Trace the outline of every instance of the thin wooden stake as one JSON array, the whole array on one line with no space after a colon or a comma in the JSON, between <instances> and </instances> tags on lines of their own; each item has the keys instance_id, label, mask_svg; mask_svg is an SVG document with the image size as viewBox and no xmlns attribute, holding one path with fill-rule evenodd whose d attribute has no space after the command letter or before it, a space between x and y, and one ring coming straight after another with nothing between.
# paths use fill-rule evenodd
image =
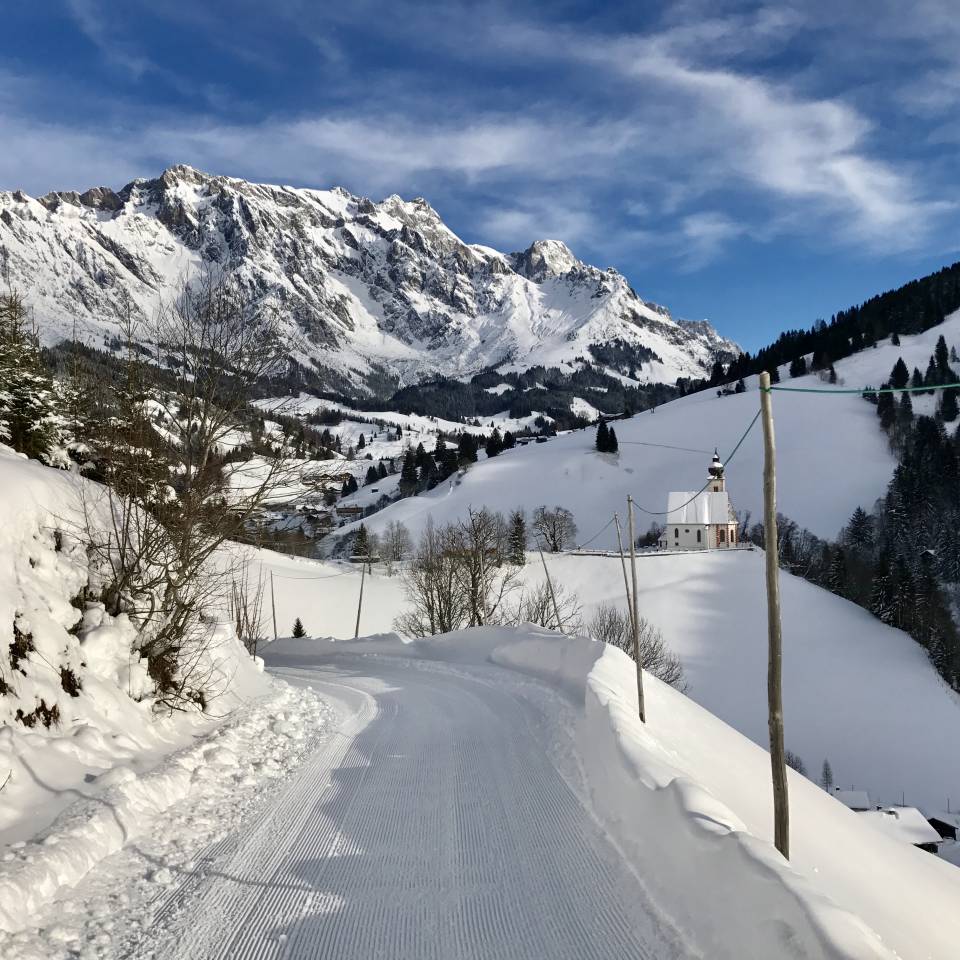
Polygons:
<instances>
[{"instance_id":1,"label":"thin wooden stake","mask_svg":"<svg viewBox=\"0 0 960 960\"><path fill-rule=\"evenodd\" d=\"M634 517L633 503L632 496L628 495L628 529L630 541L630 551L632 582L632 624L634 657L636 665L639 716L642 722L646 722L645 703L643 684L642 667L640 659L639 640L639 622L638 589L636 563Z\"/></svg>"},{"instance_id":2,"label":"thin wooden stake","mask_svg":"<svg viewBox=\"0 0 960 960\"><path fill-rule=\"evenodd\" d=\"M278 635L275 604L274 583L273 571L271 569L270 576L271 600L272 617L274 637L275 641L278 639Z\"/></svg>"},{"instance_id":3,"label":"thin wooden stake","mask_svg":"<svg viewBox=\"0 0 960 960\"><path fill-rule=\"evenodd\" d=\"M359 634L365 579L367 563L363 562L361 569L361 581L355 630L354 639L358 638Z\"/></svg>"},{"instance_id":4,"label":"thin wooden stake","mask_svg":"<svg viewBox=\"0 0 960 960\"><path fill-rule=\"evenodd\" d=\"M625 587L625 593L631 628L631 637L633 632L634 614L627 572L626 561L622 540L621 529L618 515L615 512L614 517L616 526L622 570Z\"/></svg>"},{"instance_id":5,"label":"thin wooden stake","mask_svg":"<svg viewBox=\"0 0 960 960\"><path fill-rule=\"evenodd\" d=\"M537 543L540 556L551 597L558 630L561 634L565 634L560 617L554 589L545 560L540 541L538 537Z\"/></svg>"},{"instance_id":6,"label":"thin wooden stake","mask_svg":"<svg viewBox=\"0 0 960 960\"><path fill-rule=\"evenodd\" d=\"M768 619L768 717L774 808L775 846L785 859L789 859L789 804L784 745L784 730L782 696L782 632L779 587L778 536L776 517L775 439L770 374L764 371L759 378L764 439L764 467L763 472L765 565Z\"/></svg>"}]
</instances>

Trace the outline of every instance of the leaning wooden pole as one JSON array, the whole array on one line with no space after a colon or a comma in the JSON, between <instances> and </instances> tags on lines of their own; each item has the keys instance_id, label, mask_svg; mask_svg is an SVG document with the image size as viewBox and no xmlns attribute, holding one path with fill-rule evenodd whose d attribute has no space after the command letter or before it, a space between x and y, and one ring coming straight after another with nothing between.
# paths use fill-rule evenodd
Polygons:
<instances>
[{"instance_id":1,"label":"leaning wooden pole","mask_svg":"<svg viewBox=\"0 0 960 960\"><path fill-rule=\"evenodd\" d=\"M365 559L361 566L361 580L355 629L354 639L357 639L359 635L361 616L364 588L367 564Z\"/></svg>"},{"instance_id":2,"label":"leaning wooden pole","mask_svg":"<svg viewBox=\"0 0 960 960\"><path fill-rule=\"evenodd\" d=\"M764 371L760 376L761 415L764 435L764 467L763 471L765 564L768 622L768 719L774 807L775 847L785 858L789 860L789 804L784 745L784 731L782 697L782 635L779 585L778 543L776 513L775 441L770 374Z\"/></svg>"},{"instance_id":3,"label":"leaning wooden pole","mask_svg":"<svg viewBox=\"0 0 960 960\"><path fill-rule=\"evenodd\" d=\"M546 580L550 594L558 632L565 635L559 611L553 584L545 560L540 540L537 538L538 549L545 575Z\"/></svg>"},{"instance_id":4,"label":"leaning wooden pole","mask_svg":"<svg viewBox=\"0 0 960 960\"><path fill-rule=\"evenodd\" d=\"M620 523L618 515L615 512L614 519L616 526L618 541L618 545L625 588L626 603L628 608L631 630L631 638L633 634L634 613L627 571L626 561L622 539Z\"/></svg>"},{"instance_id":5,"label":"leaning wooden pole","mask_svg":"<svg viewBox=\"0 0 960 960\"><path fill-rule=\"evenodd\" d=\"M278 639L278 635L276 615L273 571L270 571L270 578L271 606L274 637L275 641Z\"/></svg>"},{"instance_id":6,"label":"leaning wooden pole","mask_svg":"<svg viewBox=\"0 0 960 960\"><path fill-rule=\"evenodd\" d=\"M632 577L632 613L631 622L633 638L633 650L636 667L639 718L642 722L646 722L645 703L643 684L643 673L640 655L639 636L639 621L638 588L635 545L636 541L634 522L634 506L632 496L628 495L627 499L628 507L628 529L630 541L630 553Z\"/></svg>"}]
</instances>

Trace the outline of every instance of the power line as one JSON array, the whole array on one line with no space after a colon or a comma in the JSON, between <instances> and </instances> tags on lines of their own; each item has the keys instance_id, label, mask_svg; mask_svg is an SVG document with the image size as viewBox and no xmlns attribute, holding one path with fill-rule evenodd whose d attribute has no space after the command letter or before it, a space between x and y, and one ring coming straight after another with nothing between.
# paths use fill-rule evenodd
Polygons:
<instances>
[{"instance_id":1,"label":"power line","mask_svg":"<svg viewBox=\"0 0 960 960\"><path fill-rule=\"evenodd\" d=\"M681 511L703 493L714 479L711 477L692 497L682 504L672 510L661 511L649 510L634 501L634 507L644 513L653 516L666 516ZM731 452L724 461L725 465L730 463L761 415L759 409Z\"/></svg>"},{"instance_id":2,"label":"power line","mask_svg":"<svg viewBox=\"0 0 960 960\"><path fill-rule=\"evenodd\" d=\"M320 580L331 579L355 573L351 568L335 574L310 576L286 576L279 574L275 575L277 579L298 581L311 580Z\"/></svg>"},{"instance_id":3,"label":"power line","mask_svg":"<svg viewBox=\"0 0 960 960\"><path fill-rule=\"evenodd\" d=\"M614 522L614 518L612 516L603 527L589 539L583 543L578 544L578 549L582 549L587 546L595 540Z\"/></svg>"},{"instance_id":4,"label":"power line","mask_svg":"<svg viewBox=\"0 0 960 960\"><path fill-rule=\"evenodd\" d=\"M695 448L689 448L671 445L650 442L636 441L618 440L618 445L641 445L675 450L685 452L710 455L713 451Z\"/></svg>"},{"instance_id":5,"label":"power line","mask_svg":"<svg viewBox=\"0 0 960 960\"><path fill-rule=\"evenodd\" d=\"M768 391L829 394L854 394L865 395L932 392L940 390L960 389L960 382L956 383L914 387L890 388L874 388L870 387L856 388L811 388L771 385ZM757 388L762 392L767 392L767 388Z\"/></svg>"}]
</instances>

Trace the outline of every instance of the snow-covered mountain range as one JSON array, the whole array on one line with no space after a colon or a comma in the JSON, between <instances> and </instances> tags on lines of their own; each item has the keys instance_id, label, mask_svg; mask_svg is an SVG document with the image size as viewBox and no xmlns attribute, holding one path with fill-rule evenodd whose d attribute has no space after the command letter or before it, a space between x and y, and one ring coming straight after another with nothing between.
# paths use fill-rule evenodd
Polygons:
<instances>
[{"instance_id":1,"label":"snow-covered mountain range","mask_svg":"<svg viewBox=\"0 0 960 960\"><path fill-rule=\"evenodd\" d=\"M217 266L236 276L257 300L276 305L289 333L291 355L318 375L320 385L355 393L381 392L437 375L466 376L497 364L512 363L518 369L598 358L597 347L604 348L604 363L641 382L674 382L678 376L701 377L717 358L730 358L740 350L705 322L674 321L665 308L643 301L619 272L586 265L558 240L538 240L522 252L509 254L460 241L425 200L392 196L377 204L338 188L326 191L251 183L175 165L153 180L136 179L118 192L102 186L83 192L53 192L35 200L20 191L0 192L0 266L4 281L26 295L46 342L77 336L97 347L116 333L125 302L146 318L174 296L179 285L206 266Z\"/></svg>"}]
</instances>

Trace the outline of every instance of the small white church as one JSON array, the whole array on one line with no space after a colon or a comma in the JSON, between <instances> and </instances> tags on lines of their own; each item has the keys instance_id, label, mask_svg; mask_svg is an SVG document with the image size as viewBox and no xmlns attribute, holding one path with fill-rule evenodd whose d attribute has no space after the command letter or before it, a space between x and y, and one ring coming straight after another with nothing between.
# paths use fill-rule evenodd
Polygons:
<instances>
[{"instance_id":1,"label":"small white church","mask_svg":"<svg viewBox=\"0 0 960 960\"><path fill-rule=\"evenodd\" d=\"M708 472L708 483L702 491L675 491L668 494L666 525L659 543L660 549L698 550L731 548L737 544L738 521L727 492L723 464L715 450Z\"/></svg>"}]
</instances>

